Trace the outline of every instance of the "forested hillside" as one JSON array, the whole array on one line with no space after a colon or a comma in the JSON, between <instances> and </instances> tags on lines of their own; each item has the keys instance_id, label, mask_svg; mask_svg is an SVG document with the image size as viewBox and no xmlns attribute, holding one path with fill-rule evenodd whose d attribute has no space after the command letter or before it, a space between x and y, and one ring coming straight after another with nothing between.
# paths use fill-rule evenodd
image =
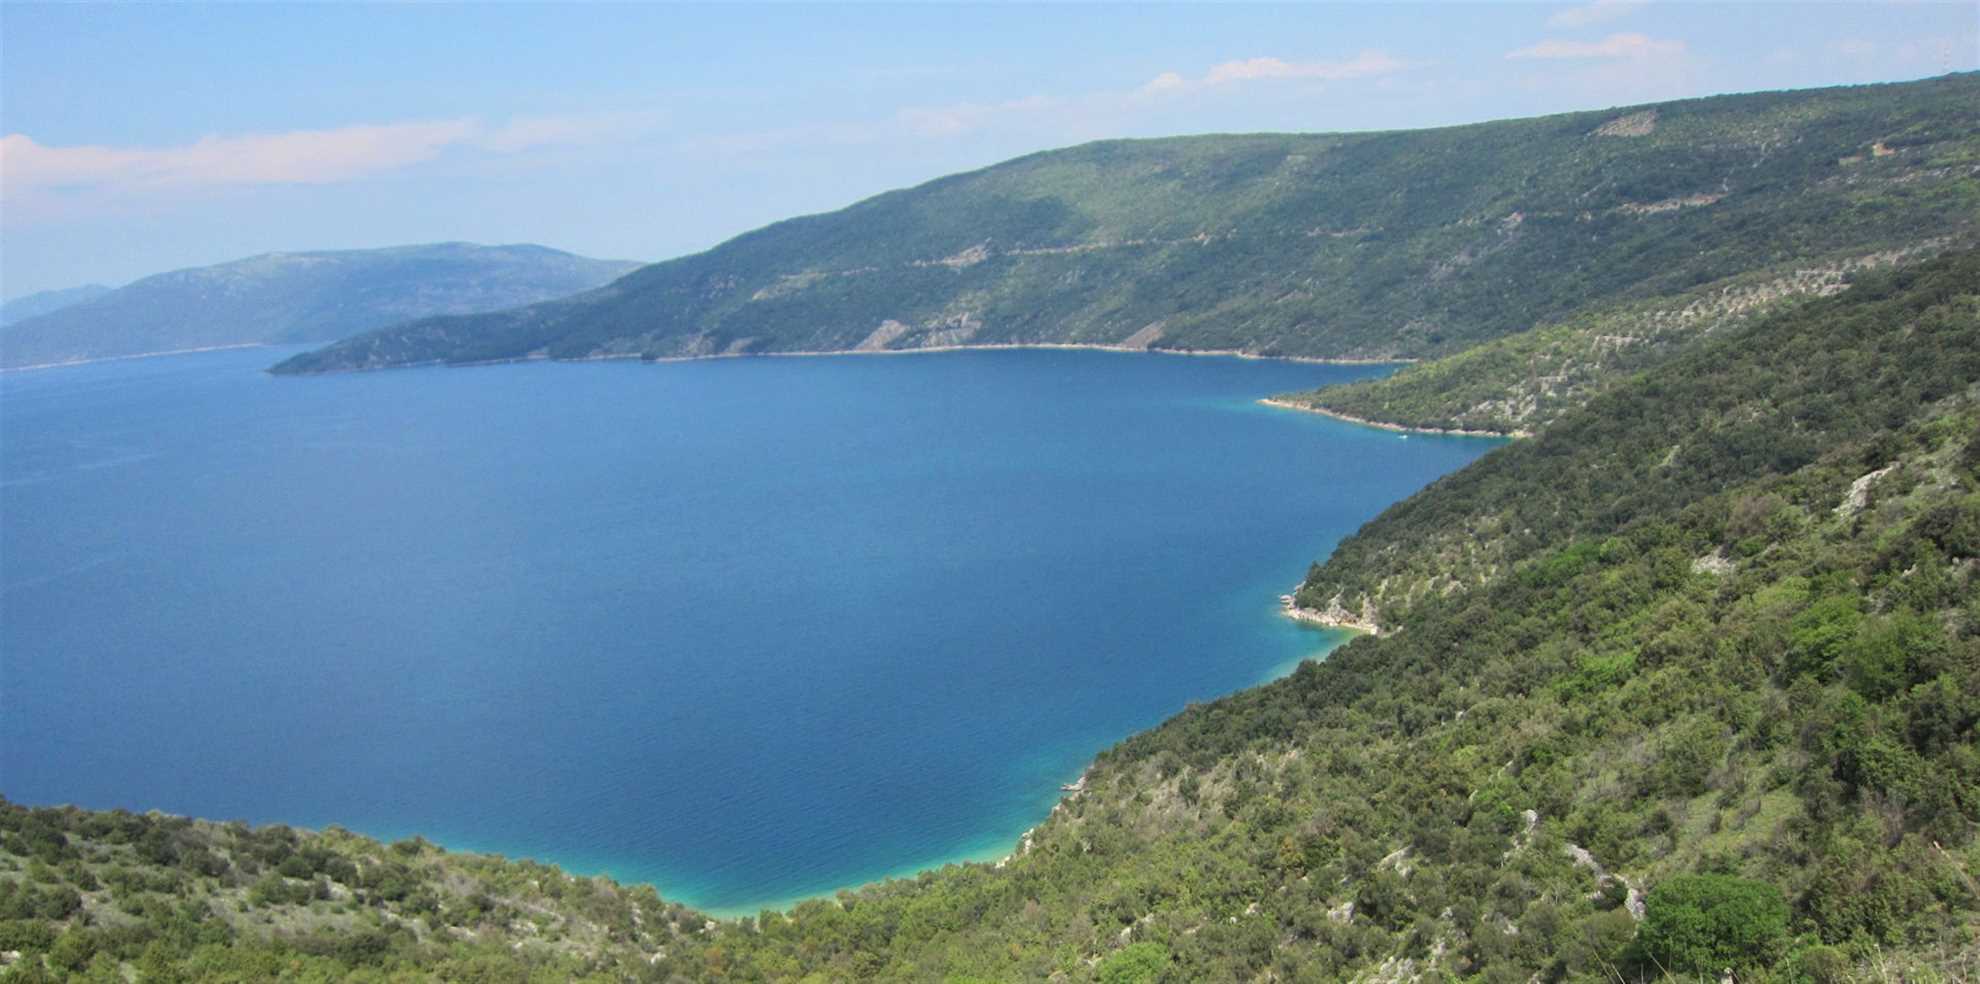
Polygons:
<instances>
[{"instance_id":1,"label":"forested hillside","mask_svg":"<svg viewBox=\"0 0 1980 984\"><path fill-rule=\"evenodd\" d=\"M283 363L277 371L297 372L541 357L685 357L748 353L915 349L959 345L1064 343L1335 358L1428 358L1580 315L1678 295L1746 272L1847 261L1867 253L1972 237L1980 217L1980 76L1970 74L1902 84L1743 95L1419 131L1351 134L1213 136L1099 143L1034 155L748 233L705 253L648 266L596 292L489 315L431 318L385 329Z\"/></svg>"},{"instance_id":2,"label":"forested hillside","mask_svg":"<svg viewBox=\"0 0 1980 984\"><path fill-rule=\"evenodd\" d=\"M956 866L739 921L707 922L642 890L406 843L80 811L0 809L0 948L13 952L7 979L159 979L722 980L1145 981L1378 979L1583 980L1971 980L1980 970L1980 496L1980 253L1968 251L1858 278L1848 290L1723 329L1390 510L1310 574L1302 601L1376 599L1384 628L1277 682L1190 710L1100 756L1084 786L997 865Z\"/></svg>"},{"instance_id":3,"label":"forested hillside","mask_svg":"<svg viewBox=\"0 0 1980 984\"><path fill-rule=\"evenodd\" d=\"M1674 357L1684 346L1715 331L1765 315L1797 301L1840 292L1854 272L1919 260L1954 246L1952 239L1935 239L1906 248L1880 251L1808 265L1793 265L1738 275L1667 298L1631 302L1500 338L1436 360L1414 364L1386 377L1274 397L1275 402L1393 426L1523 436L1533 434L1632 374Z\"/></svg>"}]
</instances>

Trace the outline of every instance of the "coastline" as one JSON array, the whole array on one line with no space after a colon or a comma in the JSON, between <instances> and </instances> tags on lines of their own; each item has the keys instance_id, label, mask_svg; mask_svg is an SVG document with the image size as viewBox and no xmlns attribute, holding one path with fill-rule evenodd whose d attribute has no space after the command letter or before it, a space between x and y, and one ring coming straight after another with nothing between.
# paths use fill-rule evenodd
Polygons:
<instances>
[{"instance_id":1,"label":"coastline","mask_svg":"<svg viewBox=\"0 0 1980 984\"><path fill-rule=\"evenodd\" d=\"M661 872L632 870L621 876L613 871L620 866L608 858L558 858L554 854L507 850L498 843L412 831L401 836L424 836L459 853L488 855L516 860L541 860L575 874L602 874L628 885L652 885L668 900L689 906L711 918L726 920L752 917L766 909L786 912L807 901L831 902L839 893L860 890L892 880L908 879L955 864L994 866L1018 862L1030 847L1033 833L1084 790L1068 790L1059 785L1067 777L1057 777L1040 789L1041 795L1055 785L1042 815L1034 813L1013 836L1010 828L967 845L954 854L913 861L835 886L741 906L697 905L692 887L668 889L669 879ZM743 353L690 356L645 361L683 362L755 356L774 358L818 358L843 355L914 355L926 353L1026 349L1115 352L1131 355L1148 353L1196 357L1221 357L1319 365L1396 365L1405 360L1351 360L1272 356L1229 350L1144 349L1120 346L1066 343L960 345L898 350ZM1377 627L1288 606L1281 609L1282 616L1317 628L1359 634L1380 632ZM1289 674L1306 661L1324 655L1318 650L1269 669L1268 674L1238 687L1234 693ZM473 365L542 361L580 362L637 359L638 355L603 355L577 359L552 359L541 354L512 359L490 360ZM96 361L270 346L250 343L190 350L115 357ZM1269 583L1246 590L1252 606L1272 596ZM1085 782L1095 760L1089 758L1081 764L1078 781ZM1138 729L1127 729L1113 740L1129 738ZM1338 638L1329 640L1327 650L1346 641ZM370 834L363 826L350 826L352 832ZM1184 708L1175 705L1166 714L1180 713Z\"/></svg>"},{"instance_id":2,"label":"coastline","mask_svg":"<svg viewBox=\"0 0 1980 984\"><path fill-rule=\"evenodd\" d=\"M1073 782L1061 784L1050 810L1012 839L988 836L979 845L935 861L907 864L883 874L824 892L796 895L749 907L703 907L663 891L661 897L684 904L715 919L753 918L766 909L788 914L796 905L811 901L833 901L841 892L855 892L893 880L909 879L953 865L982 865L1000 871L1031 853L1034 833L1089 790L1095 761L1089 759ZM1363 620L1296 606L1290 593L1279 597L1278 615L1320 629L1343 632L1351 636L1384 634L1378 624ZM1346 642L1338 640L1316 655L1308 654L1273 668L1267 676L1236 691L1241 692L1291 675L1302 663L1323 657Z\"/></svg>"},{"instance_id":3,"label":"coastline","mask_svg":"<svg viewBox=\"0 0 1980 984\"><path fill-rule=\"evenodd\" d=\"M910 862L879 874L823 891L797 894L747 906L704 906L695 904L685 895L667 893L656 879L622 879L611 874L607 865L593 871L626 884L649 884L667 900L680 903L708 917L721 920L753 919L765 910L788 914L799 904L816 901L834 902L841 893L856 892L894 880L907 880L954 865L979 865L1001 871L1032 853L1035 832L1088 792L1097 759L1088 759L1072 782L1060 784L1050 809L1012 838L1007 835L990 835L952 855L925 862ZM1297 607L1291 594L1279 595L1278 616L1315 628L1354 635L1383 635L1380 625L1356 618ZM1310 653L1276 666L1256 682L1242 686L1235 693L1261 686L1291 675L1305 662L1322 658L1349 640L1336 640L1317 653ZM548 862L575 873L576 869L554 861Z\"/></svg>"},{"instance_id":4,"label":"coastline","mask_svg":"<svg viewBox=\"0 0 1980 984\"><path fill-rule=\"evenodd\" d=\"M1000 871L1032 853L1034 833L1089 791L1096 759L1088 759L1072 782L1059 783L1049 809L1015 835L988 834L953 854L930 860L905 863L879 873L827 889L794 894L745 905L704 905L693 901L692 893L669 890L665 876L614 873L610 860L581 859L571 860L506 851L467 839L441 839L427 833L402 833L388 839L420 836L455 853L549 864L577 877L603 876L625 886L650 886L666 901L680 904L708 918L723 921L754 919L767 910L789 915L798 905L809 902L835 903L842 893L857 892L892 881L908 880L955 865L977 865ZM1355 636L1384 634L1378 624L1360 619L1296 606L1291 594L1279 595L1278 615L1299 623ZM1341 639L1317 654L1311 653L1272 668L1266 676L1235 691L1240 692L1289 676L1303 663L1323 657L1346 642ZM389 838L355 828L345 828L383 841Z\"/></svg>"},{"instance_id":5,"label":"coastline","mask_svg":"<svg viewBox=\"0 0 1980 984\"><path fill-rule=\"evenodd\" d=\"M340 830L386 844L418 837L450 855L495 859L506 862L549 865L576 879L604 877L623 887L651 887L665 902L682 905L708 919L730 922L754 920L766 911L789 915L797 906L809 902L836 904L840 894L860 891L892 881L908 880L955 865L977 865L998 871L1032 853L1034 833L1088 791L1095 760L1089 759L1072 782L1059 784L1051 808L1013 837L1008 834L987 835L953 854L932 860L908 863L828 889L805 892L739 906L705 905L693 901L692 893L669 889L665 875L615 872L612 860L592 857L562 857L511 848L470 837L458 837L396 826L268 819L252 821L255 827L283 825L304 833L319 834ZM1291 607L1289 595L1281 596L1281 614L1296 621L1355 634L1379 634L1357 623L1328 620L1324 613ZM1239 688L1245 690L1290 675L1301 663L1317 657L1309 655L1276 668L1267 679ZM146 812L218 825L222 820L153 809ZM115 808L71 803L41 804L96 810Z\"/></svg>"},{"instance_id":6,"label":"coastline","mask_svg":"<svg viewBox=\"0 0 1980 984\"><path fill-rule=\"evenodd\" d=\"M994 866L1013 855L1016 842L1004 835L983 838L955 854L930 862L912 862L826 889L798 892L785 896L736 905L701 904L694 900L692 890L681 891L662 873L617 873L611 859L587 858L568 860L521 851L509 851L464 839L458 842L421 834L406 834L388 839L357 828L345 828L385 843L418 835L452 853L553 866L577 878L604 877L624 887L650 886L665 902L682 905L707 918L723 921L753 919L768 910L789 915L798 905L809 902L835 902L840 893L853 892L894 880L913 880L922 873L937 871L952 865L973 864ZM1041 818L1018 837L1028 836ZM1047 819L1061 807L1056 801Z\"/></svg>"},{"instance_id":7,"label":"coastline","mask_svg":"<svg viewBox=\"0 0 1980 984\"><path fill-rule=\"evenodd\" d=\"M7 367L0 367L0 374L105 363L109 362L220 351L269 347L270 343L248 342L118 355Z\"/></svg>"},{"instance_id":8,"label":"coastline","mask_svg":"<svg viewBox=\"0 0 1980 984\"><path fill-rule=\"evenodd\" d=\"M932 346L907 349L834 350L810 352L739 353L738 356L759 355L765 357L816 357L846 355L909 355L946 352L1012 350L1068 350L1204 357L1218 357L1328 365L1402 365L1416 362L1409 359L1335 358L1281 355L1270 355L1235 349L1206 350L1157 348L1094 343L993 343ZM729 357L717 355L657 359L652 361L691 361L703 358Z\"/></svg>"},{"instance_id":9,"label":"coastline","mask_svg":"<svg viewBox=\"0 0 1980 984\"><path fill-rule=\"evenodd\" d=\"M1321 415L1345 422L1396 432L1451 436L1511 439L1524 439L1534 436L1531 432L1520 430L1504 433L1491 431L1454 428L1438 428L1410 426L1362 418L1318 407L1275 398L1264 398L1256 402L1278 408Z\"/></svg>"},{"instance_id":10,"label":"coastline","mask_svg":"<svg viewBox=\"0 0 1980 984\"><path fill-rule=\"evenodd\" d=\"M954 865L975 865L999 869L1027 852L1033 832L1081 794L1093 766L1090 758L1072 783L1057 784L1057 795L1042 816L1033 813L1020 832L985 834L949 853L930 860L905 862L828 887L739 904L705 904L695 900L692 888L684 889L663 870L629 866L606 857L565 855L555 852L539 852L480 839L387 824L270 820L253 821L254 827L279 824L301 831L320 834L335 828L386 844L414 838L423 839L449 854L551 866L579 879L602 877L624 887L650 887L666 902L683 906L707 918L726 922L754 918L769 910L787 915L804 902L835 903L841 893L857 892L892 881L907 880ZM165 815L216 823L210 818L153 810ZM108 809L69 803L43 806L78 806L84 809Z\"/></svg>"},{"instance_id":11,"label":"coastline","mask_svg":"<svg viewBox=\"0 0 1980 984\"><path fill-rule=\"evenodd\" d=\"M1294 594L1287 594L1280 597L1280 612L1283 616L1296 621L1349 632L1358 635L1372 635L1379 636L1383 634L1379 624L1369 620L1352 616L1337 608L1338 614L1298 606Z\"/></svg>"},{"instance_id":12,"label":"coastline","mask_svg":"<svg viewBox=\"0 0 1980 984\"><path fill-rule=\"evenodd\" d=\"M595 354L572 358L555 358L539 352L515 357L459 362L438 360L286 373L280 375L322 375L430 367L465 368L535 362L576 363L630 361L658 364L753 358L810 358L852 356L904 356L937 353L1015 350L1067 350L1200 357L1217 357L1336 366L1380 366L1413 364L1419 360L1403 358L1335 358L1265 354L1233 349L1206 350L1141 347L1095 343L1005 343L961 344L899 349L840 349L796 351L728 352L648 358L639 353Z\"/></svg>"}]
</instances>

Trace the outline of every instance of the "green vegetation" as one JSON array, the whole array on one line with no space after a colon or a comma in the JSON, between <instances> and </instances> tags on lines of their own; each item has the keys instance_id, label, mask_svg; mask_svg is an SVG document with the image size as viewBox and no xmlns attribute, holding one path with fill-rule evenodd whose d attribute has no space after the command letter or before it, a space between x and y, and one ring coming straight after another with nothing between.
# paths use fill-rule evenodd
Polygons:
<instances>
[{"instance_id":1,"label":"green vegetation","mask_svg":"<svg viewBox=\"0 0 1980 984\"><path fill-rule=\"evenodd\" d=\"M0 958L20 950L0 980L122 981L128 971L145 981L221 981L304 980L621 981L667 967L657 956L681 937L706 932L705 919L659 900L650 888L625 889L602 881L578 879L546 866L450 853L417 839L386 845L336 829L319 833L116 812L92 813L68 809L28 810L0 801Z\"/></svg>"},{"instance_id":2,"label":"green vegetation","mask_svg":"<svg viewBox=\"0 0 1980 984\"><path fill-rule=\"evenodd\" d=\"M1870 252L1973 239L1980 210L1979 74L1892 85L1741 95L1413 132L1318 135L1233 135L1099 143L1030 156L751 232L702 254L656 264L592 293L493 315L431 318L370 333L281 364L282 373L520 358L647 357L1053 342L1339 358L1432 358L1532 328L1672 297L1748 272L1843 262Z\"/></svg>"},{"instance_id":3,"label":"green vegetation","mask_svg":"<svg viewBox=\"0 0 1980 984\"><path fill-rule=\"evenodd\" d=\"M534 245L490 246L452 243L367 250L269 254L209 267L180 270L148 277L116 290L55 292L16 302L43 312L6 325L0 333L0 367L20 367L227 345L317 343L423 316L489 311L560 297L597 286L638 267L636 263L590 259Z\"/></svg>"},{"instance_id":4,"label":"green vegetation","mask_svg":"<svg viewBox=\"0 0 1980 984\"><path fill-rule=\"evenodd\" d=\"M1367 421L1423 429L1464 431L1523 436L1539 431L1606 388L1675 356L1687 344L1811 296L1826 296L1842 289L1850 273L1918 259L1946 248L1946 241L1931 240L1909 249L1891 250L1825 263L1755 271L1666 298L1627 304L1486 342L1450 356L1414 365L1388 377L1280 396L1275 400Z\"/></svg>"},{"instance_id":5,"label":"green vegetation","mask_svg":"<svg viewBox=\"0 0 1980 984\"><path fill-rule=\"evenodd\" d=\"M1659 967L1685 975L1704 975L1774 963L1788 939L1789 909L1779 890L1771 884L1722 875L1697 874L1672 876L1649 894L1638 940L1642 956Z\"/></svg>"},{"instance_id":6,"label":"green vegetation","mask_svg":"<svg viewBox=\"0 0 1980 984\"><path fill-rule=\"evenodd\" d=\"M562 979L1015 981L1694 980L1732 967L1739 981L1972 980L1980 966L1980 446L1980 253L1968 251L1862 277L1847 291L1724 328L1390 510L1310 574L1302 599L1379 597L1384 627L1280 681L1188 710L1104 753L1075 793L998 865L958 865L733 922L710 923L651 894L534 865L443 853L429 845L84 811L0 809L0 950L20 951L3 979L323 979L485 981Z\"/></svg>"},{"instance_id":7,"label":"green vegetation","mask_svg":"<svg viewBox=\"0 0 1980 984\"><path fill-rule=\"evenodd\" d=\"M1884 335L1882 325L1904 322L1915 315L1896 300L1873 302L1855 289L1846 298L1812 301L1746 330L1714 338L1562 419L1544 434L1558 440L1520 443L1453 475L1393 508L1343 543L1325 568L1315 568L1297 594L1304 607L1325 609L1332 601L1356 612L1371 606L1387 624L1424 599L1460 595L1468 588L1502 578L1512 565L1550 547L1557 550L1525 575L1539 584L1565 583L1595 558L1600 547L1585 537L1677 502L1688 502L1714 489L1811 464L1830 445L1860 441L1959 389L1944 373L1967 371L1974 354L1956 345L1934 350ZM1738 537L1725 551L1734 563L1758 547L1771 523L1787 522L1771 491L1736 504ZM1531 477L1543 466L1567 465L1552 484L1536 485ZM1823 477L1831 482L1855 479L1850 463ZM1838 312L1849 312L1846 324L1830 324Z\"/></svg>"}]
</instances>

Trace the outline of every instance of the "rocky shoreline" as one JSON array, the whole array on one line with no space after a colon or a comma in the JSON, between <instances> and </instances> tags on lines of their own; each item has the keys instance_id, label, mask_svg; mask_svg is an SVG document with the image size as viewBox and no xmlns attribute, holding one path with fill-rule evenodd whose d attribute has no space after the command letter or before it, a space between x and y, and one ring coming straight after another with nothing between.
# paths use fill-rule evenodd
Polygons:
<instances>
[{"instance_id":1,"label":"rocky shoreline","mask_svg":"<svg viewBox=\"0 0 1980 984\"><path fill-rule=\"evenodd\" d=\"M1531 432L1520 430L1504 433L1492 431L1455 428L1439 428L1410 426L1358 417L1306 404L1275 398L1267 398L1257 401L1262 404L1279 408L1318 414L1346 422L1398 432L1471 437L1512 438L1527 438L1533 436Z\"/></svg>"},{"instance_id":2,"label":"rocky shoreline","mask_svg":"<svg viewBox=\"0 0 1980 984\"><path fill-rule=\"evenodd\" d=\"M278 375L313 375L441 366L453 369L532 362L583 362L636 361L659 364L727 359L913 355L952 352L1018 350L1056 350L1093 351L1197 357L1220 357L1326 365L1356 366L1373 365L1407 365L1417 360L1402 358L1336 358L1262 354L1241 350L1204 350L1091 343L1017 342L1007 343L954 344L895 349L828 349L824 350L715 352L649 357L640 352L598 353L566 358L554 358L540 351L518 356L461 362L434 360L275 373L272 366L269 371ZM1296 409L1308 409L1297 405L1279 404Z\"/></svg>"},{"instance_id":3,"label":"rocky shoreline","mask_svg":"<svg viewBox=\"0 0 1980 984\"><path fill-rule=\"evenodd\" d=\"M1383 634L1381 627L1366 609L1360 616L1349 612L1341 605L1337 595L1326 611L1299 606L1294 594L1280 595L1281 613L1288 618L1325 627L1378 636Z\"/></svg>"},{"instance_id":4,"label":"rocky shoreline","mask_svg":"<svg viewBox=\"0 0 1980 984\"><path fill-rule=\"evenodd\" d=\"M267 342L245 342L177 349L73 359L62 361L15 366L0 366L0 373L17 372L98 364L108 362L241 349L269 347Z\"/></svg>"}]
</instances>

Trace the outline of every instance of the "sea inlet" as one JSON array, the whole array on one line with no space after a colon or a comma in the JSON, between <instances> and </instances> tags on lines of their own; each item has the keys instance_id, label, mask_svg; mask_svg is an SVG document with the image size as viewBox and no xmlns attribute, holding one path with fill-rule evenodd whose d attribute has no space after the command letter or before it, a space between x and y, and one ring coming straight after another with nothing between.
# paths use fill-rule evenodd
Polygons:
<instances>
[{"instance_id":1,"label":"sea inlet","mask_svg":"<svg viewBox=\"0 0 1980 984\"><path fill-rule=\"evenodd\" d=\"M1360 523L1499 442L1395 433L1257 405L1260 396L1385 373L1386 368L1082 351L979 351L896 357L751 358L679 363L539 363L276 379L260 371L289 352L259 348L10 373L0 378L0 792L13 800L346 828L389 839L419 833L448 847L525 856L657 886L664 896L720 913L745 912L955 860L996 858L1044 815L1095 752L1184 708L1282 674L1343 638L1277 616L1277 599Z\"/></svg>"}]
</instances>

